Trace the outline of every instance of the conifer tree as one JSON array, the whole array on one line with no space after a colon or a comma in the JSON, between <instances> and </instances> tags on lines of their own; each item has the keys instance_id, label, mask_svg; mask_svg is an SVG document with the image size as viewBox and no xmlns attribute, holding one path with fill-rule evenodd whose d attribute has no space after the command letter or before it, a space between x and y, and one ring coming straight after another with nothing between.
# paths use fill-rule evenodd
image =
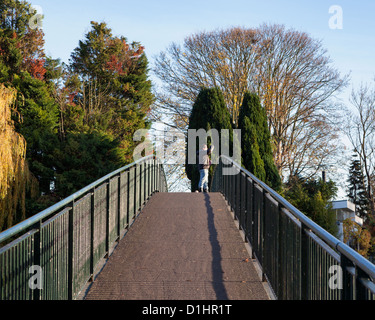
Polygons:
<instances>
[{"instance_id":1,"label":"conifer tree","mask_svg":"<svg viewBox=\"0 0 375 320\"><path fill-rule=\"evenodd\" d=\"M365 185L365 178L363 172L361 163L359 159L357 159L357 154L353 154L353 159L350 166L349 171L349 176L347 181L348 183L348 192L347 197L355 204L356 208L356 214L361 217L365 218L369 209L369 202L367 196Z\"/></svg>"},{"instance_id":2,"label":"conifer tree","mask_svg":"<svg viewBox=\"0 0 375 320\"><path fill-rule=\"evenodd\" d=\"M124 36L116 37L112 35L112 30L104 23L91 22L92 29L86 34L84 39L72 53L70 63L70 81L68 81L72 102L82 110L83 122L88 132L97 131L107 134L118 141L123 152L124 162L129 163L133 161L132 154L136 145L133 139L133 134L137 129L150 127L147 116L154 98L151 92L151 83L148 77L148 61L142 45L137 42L128 43Z\"/></svg>"},{"instance_id":3,"label":"conifer tree","mask_svg":"<svg viewBox=\"0 0 375 320\"><path fill-rule=\"evenodd\" d=\"M112 30L104 23L91 22L91 28L72 53L69 66L65 70L65 78L63 92L56 93L65 97L60 106L60 147L55 151L56 167L56 191L60 196L64 197L117 168L133 161L133 151L137 144L133 140L133 135L136 130L142 128L148 128L150 124L147 117L153 98L151 91L151 83L148 77L148 63L143 46L136 42L129 44L124 36L116 37L112 35ZM58 71L59 65L57 61L48 60L50 66ZM53 76L48 68L47 77Z\"/></svg>"},{"instance_id":4,"label":"conifer tree","mask_svg":"<svg viewBox=\"0 0 375 320\"><path fill-rule=\"evenodd\" d=\"M333 211L331 202L337 193L337 187L334 181L330 180L325 182L321 179L316 180L312 178L310 179L305 179L299 176L290 176L288 181L285 185L284 196L289 202L326 230L335 236L336 236L338 229L337 229L335 212Z\"/></svg>"},{"instance_id":5,"label":"conifer tree","mask_svg":"<svg viewBox=\"0 0 375 320\"><path fill-rule=\"evenodd\" d=\"M280 191L281 185L281 180L273 159L269 129L267 123L267 117L264 108L261 106L260 101L257 95L246 91L240 111L238 122L238 128L241 129L242 165L260 179L277 191Z\"/></svg>"},{"instance_id":6,"label":"conifer tree","mask_svg":"<svg viewBox=\"0 0 375 320\"><path fill-rule=\"evenodd\" d=\"M207 131L211 129L216 129L220 135L222 129L229 129L229 133L230 137L229 146L232 145L233 136L231 118L227 108L221 91L217 88L201 88L199 93L192 108L191 114L189 118L189 124L188 129L197 129L195 130L203 129ZM199 175L197 165L192 164L188 164L188 157L186 157L186 171L188 179L191 180L191 190L194 191L198 189ZM211 166L209 174L209 181L210 183L214 166ZM218 150L216 150L217 154L221 154L220 151L220 146L215 146ZM211 141L208 136L208 148L210 145ZM198 138L195 145L199 147Z\"/></svg>"}]
</instances>

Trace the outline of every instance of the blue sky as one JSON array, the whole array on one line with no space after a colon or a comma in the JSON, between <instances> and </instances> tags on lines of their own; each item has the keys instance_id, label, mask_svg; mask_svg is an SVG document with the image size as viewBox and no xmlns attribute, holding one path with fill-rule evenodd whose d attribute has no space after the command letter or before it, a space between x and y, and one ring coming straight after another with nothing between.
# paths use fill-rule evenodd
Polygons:
<instances>
[{"instance_id":1,"label":"blue sky","mask_svg":"<svg viewBox=\"0 0 375 320\"><path fill-rule=\"evenodd\" d=\"M329 55L333 64L342 74L351 73L351 84L340 96L345 104L353 86L358 87L361 82L368 83L373 81L375 74L375 21L373 17L375 10L375 0L315 0L193 0L189 1L171 0L145 0L141 1L119 0L67 0L63 1L51 0L29 0L31 4L41 6L44 15L43 28L45 35L45 45L46 53L54 58L60 58L67 63L71 53L78 43L90 29L90 21L105 22L112 28L114 35L123 35L130 41L137 41L144 45L151 67L155 56L172 42L182 43L185 37L199 31L208 31L235 26L246 27L257 27L263 23L276 23L308 33L311 37L321 40ZM342 7L343 29L331 29L328 24L333 15L328 9L335 4Z\"/></svg>"},{"instance_id":2,"label":"blue sky","mask_svg":"<svg viewBox=\"0 0 375 320\"><path fill-rule=\"evenodd\" d=\"M43 23L46 52L54 58L60 58L67 63L72 51L90 28L90 21L106 22L116 35L123 35L130 41L140 41L146 48L146 53L152 66L153 57L168 46L172 42L182 43L184 38L192 33L204 30L208 31L233 26L256 27L263 23L279 23L309 33L312 37L322 40L334 65L343 74L351 72L352 84L357 87L360 82L371 82L375 74L375 20L373 16L375 9L375 1L371 0L350 1L346 0L320 0L316 1L302 0L202 0L181 1L177 0L145 0L141 1L117 0L75 0L58 1L54 0L36 0L30 2L41 7L45 16ZM331 5L340 5L343 11L343 29L330 29L328 23L333 14L328 13Z\"/></svg>"}]
</instances>

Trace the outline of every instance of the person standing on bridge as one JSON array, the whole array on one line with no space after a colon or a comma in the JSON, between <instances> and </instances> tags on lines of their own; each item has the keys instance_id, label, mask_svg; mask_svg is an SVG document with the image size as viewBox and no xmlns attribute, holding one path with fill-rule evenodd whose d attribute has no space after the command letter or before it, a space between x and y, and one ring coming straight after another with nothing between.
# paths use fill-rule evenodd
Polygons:
<instances>
[{"instance_id":1,"label":"person standing on bridge","mask_svg":"<svg viewBox=\"0 0 375 320\"><path fill-rule=\"evenodd\" d=\"M214 145L211 145L209 149L208 148L206 144L204 144L202 148L202 150L197 151L198 163L198 167L200 175L200 179L198 185L198 191L201 192L208 192L208 179L209 175L208 173L211 162L209 156L212 152L214 148Z\"/></svg>"}]
</instances>

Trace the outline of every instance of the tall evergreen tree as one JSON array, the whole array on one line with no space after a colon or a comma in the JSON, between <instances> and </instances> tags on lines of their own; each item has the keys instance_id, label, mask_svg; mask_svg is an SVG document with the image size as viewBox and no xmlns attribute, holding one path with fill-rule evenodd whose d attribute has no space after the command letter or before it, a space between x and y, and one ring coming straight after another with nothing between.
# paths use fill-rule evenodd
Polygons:
<instances>
[{"instance_id":1,"label":"tall evergreen tree","mask_svg":"<svg viewBox=\"0 0 375 320\"><path fill-rule=\"evenodd\" d=\"M147 116L154 98L151 92L151 83L148 77L148 61L143 48L139 42L128 43L125 37L114 37L110 28L104 23L91 22L92 29L86 34L84 39L72 53L70 64L70 80L68 84L71 95L71 101L78 107L82 109L83 121L87 131L100 131L111 135L113 139L117 139L123 152L124 162L132 162L132 154L136 145L133 139L133 134L137 129L150 127Z\"/></svg>"},{"instance_id":2,"label":"tall evergreen tree","mask_svg":"<svg viewBox=\"0 0 375 320\"><path fill-rule=\"evenodd\" d=\"M229 129L230 139L230 147L232 144L233 136L231 118L228 110L225 104L224 98L219 88L202 88L201 89L193 105L189 120L189 124L188 129L197 129L195 130L203 129L207 131L211 129L216 129L220 135L222 129ZM199 175L197 165L192 164L188 164L188 157L186 157L186 171L188 179L191 180L191 190L194 191L198 189ZM214 167L211 166L209 174L209 183L211 178ZM220 151L220 146L215 146L218 150L216 150L217 154L221 154ZM208 138L208 146L210 146L211 142L210 138ZM198 138L195 146L199 146Z\"/></svg>"},{"instance_id":3,"label":"tall evergreen tree","mask_svg":"<svg viewBox=\"0 0 375 320\"><path fill-rule=\"evenodd\" d=\"M260 179L277 191L280 191L281 185L281 179L274 162L273 157L270 138L270 134L267 122L267 115L260 103L259 97L255 94L246 91L240 111L238 122L238 128L241 129L242 165Z\"/></svg>"},{"instance_id":4,"label":"tall evergreen tree","mask_svg":"<svg viewBox=\"0 0 375 320\"><path fill-rule=\"evenodd\" d=\"M133 161L133 151L137 144L133 140L133 135L136 130L142 128L148 128L150 124L147 118L153 99L151 91L151 83L148 77L148 63L143 46L136 42L129 44L124 36L114 37L110 28L104 23L91 22L91 29L79 43L72 53L69 66L66 71L63 91L56 94L66 96L60 106L60 132L61 146L56 152L56 191L60 196L65 196L71 193L120 166ZM49 60L50 67L58 71L58 63ZM46 73L47 77L53 76L53 72L48 69Z\"/></svg>"},{"instance_id":5,"label":"tall evergreen tree","mask_svg":"<svg viewBox=\"0 0 375 320\"><path fill-rule=\"evenodd\" d=\"M365 218L369 209L369 199L368 201L365 185L365 177L363 173L362 166L360 161L357 157L357 154L353 154L353 159L350 166L349 171L349 176L347 181L348 183L348 192L347 197L355 204L356 208L356 214L361 217Z\"/></svg>"}]
</instances>

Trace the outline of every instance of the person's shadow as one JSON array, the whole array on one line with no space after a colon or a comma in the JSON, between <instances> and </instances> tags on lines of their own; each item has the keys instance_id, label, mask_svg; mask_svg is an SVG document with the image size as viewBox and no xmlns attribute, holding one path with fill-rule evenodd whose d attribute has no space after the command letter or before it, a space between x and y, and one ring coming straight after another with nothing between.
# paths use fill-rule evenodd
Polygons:
<instances>
[{"instance_id":1,"label":"person's shadow","mask_svg":"<svg viewBox=\"0 0 375 320\"><path fill-rule=\"evenodd\" d=\"M226 289L223 282L223 271L221 263L222 259L221 253L221 249L219 243L217 233L214 222L214 214L210 199L209 193L205 193L205 202L207 210L207 218L209 234L209 238L211 246L213 260L212 261L213 286L213 288L216 294L216 298L219 300L227 300L229 299L227 295Z\"/></svg>"}]
</instances>

